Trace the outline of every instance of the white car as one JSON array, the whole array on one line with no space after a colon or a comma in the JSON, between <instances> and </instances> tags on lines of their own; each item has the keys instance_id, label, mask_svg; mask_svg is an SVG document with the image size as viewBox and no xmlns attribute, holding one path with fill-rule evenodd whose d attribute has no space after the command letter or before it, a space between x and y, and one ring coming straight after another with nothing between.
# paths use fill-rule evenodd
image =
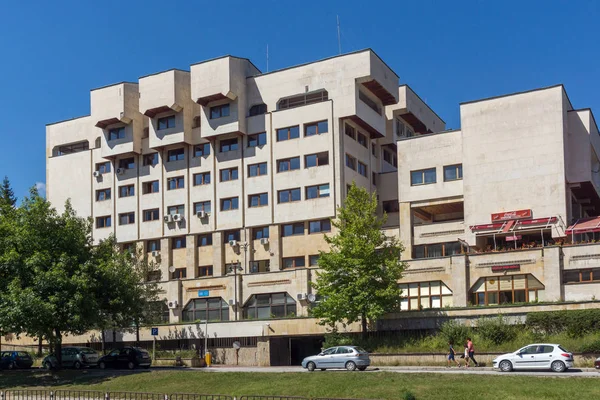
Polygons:
<instances>
[{"instance_id":1,"label":"white car","mask_svg":"<svg viewBox=\"0 0 600 400\"><path fill-rule=\"evenodd\" d=\"M557 344L532 344L524 347L513 353L509 353L496 357L493 361L493 367L499 369L503 372L508 372L519 369L549 369L555 372L563 372L573 367L573 354L569 352Z\"/></svg>"}]
</instances>

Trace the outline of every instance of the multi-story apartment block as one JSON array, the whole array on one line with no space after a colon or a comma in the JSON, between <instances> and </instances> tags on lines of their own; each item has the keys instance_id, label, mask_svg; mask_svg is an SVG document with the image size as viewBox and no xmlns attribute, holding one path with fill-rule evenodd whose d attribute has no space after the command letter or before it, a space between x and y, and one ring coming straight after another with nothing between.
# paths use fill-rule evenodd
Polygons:
<instances>
[{"instance_id":1,"label":"multi-story apartment block","mask_svg":"<svg viewBox=\"0 0 600 400\"><path fill-rule=\"evenodd\" d=\"M563 246L563 241L589 235L600 223L579 219L600 214L599 134L591 110L574 110L562 86L460 104L461 130L446 131L445 123L370 49L263 74L249 60L228 56L191 65L190 71L171 70L143 77L136 83L126 82L91 90L91 115L47 125L47 197L59 210L68 198L80 215L93 218L95 242L114 234L125 249L134 245L160 266L147 279L159 281L165 295L165 323L189 329L199 320L211 320L208 333L212 338L267 337L273 353L294 352L294 344L277 338L322 335L325 329L307 316L319 251L328 251L322 234L328 232L352 182L378 194L380 210L388 215L385 230L403 240L408 268L400 284L404 290L399 309L418 312L398 313L379 325L384 329L423 327L423 322L405 322L425 309L446 307L448 316L462 316L460 309L472 305L574 300L587 301L600 287L600 270L592 264L599 258L589 246ZM492 308L483 308L471 315L498 313Z\"/></svg>"}]
</instances>

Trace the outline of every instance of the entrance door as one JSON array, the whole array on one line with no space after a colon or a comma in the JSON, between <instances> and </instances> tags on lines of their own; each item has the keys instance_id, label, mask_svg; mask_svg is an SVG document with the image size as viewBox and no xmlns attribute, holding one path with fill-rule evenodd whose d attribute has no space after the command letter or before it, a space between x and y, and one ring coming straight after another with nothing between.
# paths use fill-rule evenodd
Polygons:
<instances>
[{"instance_id":1,"label":"entrance door","mask_svg":"<svg viewBox=\"0 0 600 400\"><path fill-rule=\"evenodd\" d=\"M290 338L269 338L270 358L270 366L287 366L291 365L290 348Z\"/></svg>"}]
</instances>

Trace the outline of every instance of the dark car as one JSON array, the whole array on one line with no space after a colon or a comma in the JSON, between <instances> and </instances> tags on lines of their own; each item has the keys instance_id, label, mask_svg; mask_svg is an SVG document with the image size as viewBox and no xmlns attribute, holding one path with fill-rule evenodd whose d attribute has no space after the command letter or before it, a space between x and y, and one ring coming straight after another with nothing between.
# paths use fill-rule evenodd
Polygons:
<instances>
[{"instance_id":1,"label":"dark car","mask_svg":"<svg viewBox=\"0 0 600 400\"><path fill-rule=\"evenodd\" d=\"M595 360L595 364L594 365L596 369L600 370L600 357L599 357Z\"/></svg>"},{"instance_id":2,"label":"dark car","mask_svg":"<svg viewBox=\"0 0 600 400\"><path fill-rule=\"evenodd\" d=\"M92 367L96 366L99 358L98 353L93 349L86 347L63 347L61 350L62 368L70 367L78 369L85 367ZM58 367L58 361L55 354L53 353L45 357L42 362L42 367L46 369L53 369Z\"/></svg>"},{"instance_id":3,"label":"dark car","mask_svg":"<svg viewBox=\"0 0 600 400\"><path fill-rule=\"evenodd\" d=\"M112 350L109 354L102 357L98 360L98 366L100 369L111 368L124 368L133 369L137 367L149 368L151 364L151 359L148 352L140 348L134 347L123 347L125 348Z\"/></svg>"},{"instance_id":4,"label":"dark car","mask_svg":"<svg viewBox=\"0 0 600 400\"><path fill-rule=\"evenodd\" d=\"M3 351L0 355L1 356L0 363L0 369L30 368L33 364L33 360L31 356L27 352L19 351Z\"/></svg>"}]
</instances>

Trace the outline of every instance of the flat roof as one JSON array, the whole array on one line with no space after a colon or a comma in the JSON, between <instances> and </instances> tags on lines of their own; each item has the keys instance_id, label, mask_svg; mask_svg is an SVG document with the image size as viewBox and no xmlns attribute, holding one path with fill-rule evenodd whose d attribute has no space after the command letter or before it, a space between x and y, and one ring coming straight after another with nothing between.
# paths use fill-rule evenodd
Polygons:
<instances>
[{"instance_id":1,"label":"flat roof","mask_svg":"<svg viewBox=\"0 0 600 400\"><path fill-rule=\"evenodd\" d=\"M247 61L258 71L262 74L262 72L249 58L241 57L231 55L227 55L219 56L217 57L202 61L191 64L190 66L200 65L201 64L229 57Z\"/></svg>"},{"instance_id":2,"label":"flat roof","mask_svg":"<svg viewBox=\"0 0 600 400\"><path fill-rule=\"evenodd\" d=\"M402 84L398 86L401 87L406 87L424 104L445 124L446 122L429 106L408 84Z\"/></svg>"},{"instance_id":3,"label":"flat roof","mask_svg":"<svg viewBox=\"0 0 600 400\"><path fill-rule=\"evenodd\" d=\"M461 132L461 129L449 129L443 131L428 133L417 135L409 137L397 138L396 142L409 140L416 139L424 137L429 137L438 135L443 134L455 132Z\"/></svg>"},{"instance_id":4,"label":"flat roof","mask_svg":"<svg viewBox=\"0 0 600 400\"><path fill-rule=\"evenodd\" d=\"M566 94L563 84L558 84L550 86L537 88L528 90L515 92L506 94L489 97L480 99L463 102L460 102L459 105L463 105L475 103L484 101L493 100L506 97L518 95L531 93L533 92L551 89L561 87ZM569 103L571 103L570 101L569 99Z\"/></svg>"},{"instance_id":5,"label":"flat roof","mask_svg":"<svg viewBox=\"0 0 600 400\"><path fill-rule=\"evenodd\" d=\"M94 88L90 90L90 92L93 91L102 89L107 88L113 86L124 84L130 84L139 85L139 83L138 82L122 81L121 82L110 84Z\"/></svg>"},{"instance_id":6,"label":"flat roof","mask_svg":"<svg viewBox=\"0 0 600 400\"><path fill-rule=\"evenodd\" d=\"M600 131L596 122L596 120L592 109L588 107L587 108L575 109L567 111L570 112L574 112L585 111L589 111L592 119L593 124L595 125L596 129Z\"/></svg>"},{"instance_id":7,"label":"flat roof","mask_svg":"<svg viewBox=\"0 0 600 400\"><path fill-rule=\"evenodd\" d=\"M91 116L91 114L87 114L89 115L84 115L67 119L62 120L54 122L48 123L44 126L49 126L57 124L71 121Z\"/></svg>"},{"instance_id":8,"label":"flat roof","mask_svg":"<svg viewBox=\"0 0 600 400\"><path fill-rule=\"evenodd\" d=\"M139 79L141 79L152 76L157 75L168 72L174 71L178 71L188 73L190 73L190 71L188 71L181 69L176 68L173 68L169 69L153 73L145 75L139 77Z\"/></svg>"}]
</instances>

